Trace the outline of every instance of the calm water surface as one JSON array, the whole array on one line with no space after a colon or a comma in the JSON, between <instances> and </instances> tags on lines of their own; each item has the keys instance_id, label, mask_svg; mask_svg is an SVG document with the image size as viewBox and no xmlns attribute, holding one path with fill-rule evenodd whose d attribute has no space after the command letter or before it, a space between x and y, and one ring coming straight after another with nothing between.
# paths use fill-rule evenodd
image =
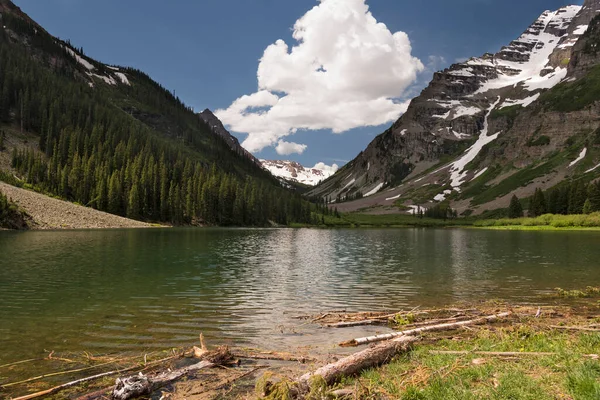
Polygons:
<instances>
[{"instance_id":1,"label":"calm water surface","mask_svg":"<svg viewBox=\"0 0 600 400\"><path fill-rule=\"evenodd\" d=\"M600 284L600 232L534 232L431 229L375 230L351 230L152 229L130 230L0 233L0 363L43 355L44 350L110 352L186 346L195 343L200 331L213 343L233 343L266 348L282 349L315 342L315 338L335 340L329 331L299 325L291 316L327 310L379 310L445 304L463 300L496 298L518 302L540 302L539 296L555 287L576 288ZM345 331L343 338L348 340L351 331Z\"/></svg>"}]
</instances>

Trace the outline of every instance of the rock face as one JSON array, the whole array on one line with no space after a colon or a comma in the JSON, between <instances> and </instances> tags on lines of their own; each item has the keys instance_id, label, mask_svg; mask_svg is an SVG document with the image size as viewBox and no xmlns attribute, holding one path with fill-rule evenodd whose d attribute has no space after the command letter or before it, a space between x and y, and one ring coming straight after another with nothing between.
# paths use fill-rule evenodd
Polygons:
<instances>
[{"instance_id":1,"label":"rock face","mask_svg":"<svg viewBox=\"0 0 600 400\"><path fill-rule=\"evenodd\" d=\"M213 114L211 110L206 109L201 113L200 112L199 117L210 126L213 132L214 133L225 141L233 151L242 156L246 157L250 159L260 166L261 162L249 152L241 146L237 138L236 138L227 131L221 121Z\"/></svg>"},{"instance_id":2,"label":"rock face","mask_svg":"<svg viewBox=\"0 0 600 400\"><path fill-rule=\"evenodd\" d=\"M495 54L485 54L454 65L434 75L428 87L412 101L406 113L339 172L308 194L333 198L353 198L356 193L373 195L372 205L390 205L392 199L405 199L407 203L430 204L448 199L453 200L453 205L464 210L473 207L466 195L469 183L493 167L501 169L497 179L514 174L517 169L531 166L554 151L565 149L567 139L581 129L597 129L598 123L591 110L582 110L571 118L562 113L540 108L544 93L562 82L578 79L599 62L590 37L597 34L592 20L600 13L600 0L586 0L584 6L567 6L555 11L546 11L518 38ZM357 209L365 206L365 199L355 203ZM421 189L424 183L434 187L427 189ZM376 194L387 187L386 193Z\"/></svg>"},{"instance_id":3,"label":"rock face","mask_svg":"<svg viewBox=\"0 0 600 400\"><path fill-rule=\"evenodd\" d=\"M336 169L328 168L319 168L316 166L313 168L307 168L296 162L291 161L269 160L260 160L263 167L276 177L289 181L295 182L310 186L314 186L333 175Z\"/></svg>"}]
</instances>

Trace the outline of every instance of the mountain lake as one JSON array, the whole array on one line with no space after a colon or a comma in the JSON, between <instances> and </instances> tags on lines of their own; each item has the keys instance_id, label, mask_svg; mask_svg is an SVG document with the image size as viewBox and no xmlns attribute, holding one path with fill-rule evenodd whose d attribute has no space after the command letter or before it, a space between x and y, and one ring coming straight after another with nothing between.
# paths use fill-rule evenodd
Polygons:
<instances>
[{"instance_id":1,"label":"mountain lake","mask_svg":"<svg viewBox=\"0 0 600 400\"><path fill-rule=\"evenodd\" d=\"M405 310L417 307L442 306L464 301L497 299L522 304L553 304L553 288L579 289L600 283L600 232L504 231L465 229L382 229L328 230L306 229L174 229L0 232L0 364L44 356L49 352L87 351L94 354L137 352L197 344L199 332L203 333L209 343L291 351L302 346L328 346L359 333L379 332L383 327L358 327L336 333L304 323L292 317L335 310L360 311Z\"/></svg>"}]
</instances>

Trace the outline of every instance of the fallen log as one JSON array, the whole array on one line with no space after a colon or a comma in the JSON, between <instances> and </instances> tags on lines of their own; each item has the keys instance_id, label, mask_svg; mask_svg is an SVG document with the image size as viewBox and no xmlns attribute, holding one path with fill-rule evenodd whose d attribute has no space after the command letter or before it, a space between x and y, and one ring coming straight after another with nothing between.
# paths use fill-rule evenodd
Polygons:
<instances>
[{"instance_id":1,"label":"fallen log","mask_svg":"<svg viewBox=\"0 0 600 400\"><path fill-rule=\"evenodd\" d=\"M57 393L65 389L84 383L99 379L105 377L131 371L137 369L142 368L144 366L136 365L128 368L110 371L79 379L74 381L69 382L53 387L49 389L23 396L13 399L14 400L28 400L32 399ZM146 365L146 367L164 362L171 360L177 356L172 356L170 357L155 361Z\"/></svg>"},{"instance_id":2,"label":"fallen log","mask_svg":"<svg viewBox=\"0 0 600 400\"><path fill-rule=\"evenodd\" d=\"M512 314L511 312L505 312L496 314L471 320L427 326L422 327L409 330L402 331L354 339L338 344L343 347L350 347L382 341L383 341L403 336L411 336L420 334L426 332L452 330L467 326L481 324L494 321L498 319L506 317Z\"/></svg>"},{"instance_id":3,"label":"fallen log","mask_svg":"<svg viewBox=\"0 0 600 400\"><path fill-rule=\"evenodd\" d=\"M383 320L360 320L358 321L353 321L334 323L325 325L326 327L333 328L342 328L351 327L362 326L378 324L384 324L387 322Z\"/></svg>"},{"instance_id":4,"label":"fallen log","mask_svg":"<svg viewBox=\"0 0 600 400\"><path fill-rule=\"evenodd\" d=\"M343 377L353 375L365 369L385 363L398 354L409 350L411 345L418 339L412 336L401 336L389 341L368 348L341 359L333 363L324 366L311 373L308 373L300 377L297 382L301 391L305 391L310 385L310 381L315 377L321 377L329 386Z\"/></svg>"},{"instance_id":5,"label":"fallen log","mask_svg":"<svg viewBox=\"0 0 600 400\"><path fill-rule=\"evenodd\" d=\"M136 366L131 368L122 370L111 371L80 379L56 386L52 388L46 390L23 396L13 399L14 400L28 400L57 393L58 392L71 387L87 382L109 376L135 369L140 367Z\"/></svg>"},{"instance_id":6,"label":"fallen log","mask_svg":"<svg viewBox=\"0 0 600 400\"><path fill-rule=\"evenodd\" d=\"M334 328L342 328L360 326L383 324L387 323L389 321L393 321L393 318L389 318L386 320L381 319L381 317L374 317L374 319L354 321L342 322L324 325L327 327ZM440 319L411 323L407 324L406 327L412 327L425 326L443 323L446 322L456 322L464 320L470 317L466 316L456 317Z\"/></svg>"}]
</instances>

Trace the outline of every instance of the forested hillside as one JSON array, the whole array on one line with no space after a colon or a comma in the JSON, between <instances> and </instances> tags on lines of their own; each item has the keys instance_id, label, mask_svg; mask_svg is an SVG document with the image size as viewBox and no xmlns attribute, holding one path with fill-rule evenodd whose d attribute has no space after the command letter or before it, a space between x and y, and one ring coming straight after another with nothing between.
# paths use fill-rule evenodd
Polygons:
<instances>
[{"instance_id":1,"label":"forested hillside","mask_svg":"<svg viewBox=\"0 0 600 400\"><path fill-rule=\"evenodd\" d=\"M281 224L312 221L311 205L296 195L281 188L277 181L248 158L232 152L227 143L187 106L141 71L128 68L107 66L89 58L66 42L54 38L7 0L0 0L3 27L0 31L0 123L8 136L13 132L29 132L35 134L39 143L35 146L6 148L11 154L13 172L22 180L38 189L87 206L136 219L169 222L177 224L196 223L227 225L266 225L270 220ZM11 174L0 175L12 179Z\"/></svg>"}]
</instances>

